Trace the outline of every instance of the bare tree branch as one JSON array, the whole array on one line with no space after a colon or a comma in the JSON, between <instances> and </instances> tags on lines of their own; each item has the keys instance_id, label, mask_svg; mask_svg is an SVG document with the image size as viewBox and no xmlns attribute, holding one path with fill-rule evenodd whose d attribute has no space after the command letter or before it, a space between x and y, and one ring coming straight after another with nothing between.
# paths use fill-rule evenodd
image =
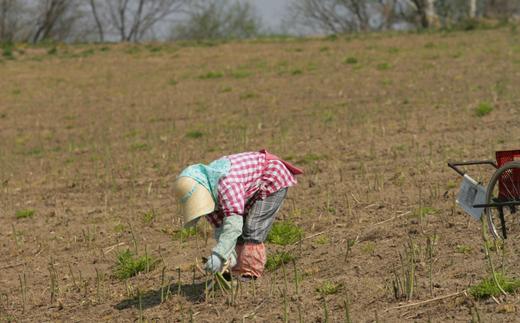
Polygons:
<instances>
[{"instance_id":1,"label":"bare tree branch","mask_svg":"<svg viewBox=\"0 0 520 323\"><path fill-rule=\"evenodd\" d=\"M95 0L90 0L90 4L92 12L94 19L95 20L99 35L99 40L100 42L104 42L104 31L103 26L101 22L101 20L98 14L97 7Z\"/></svg>"}]
</instances>

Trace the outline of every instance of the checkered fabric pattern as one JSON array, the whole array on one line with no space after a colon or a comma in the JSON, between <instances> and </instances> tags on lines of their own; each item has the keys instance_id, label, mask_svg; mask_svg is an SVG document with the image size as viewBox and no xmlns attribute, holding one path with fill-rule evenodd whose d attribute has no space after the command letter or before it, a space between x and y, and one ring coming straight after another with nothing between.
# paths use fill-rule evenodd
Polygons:
<instances>
[{"instance_id":1,"label":"checkered fabric pattern","mask_svg":"<svg viewBox=\"0 0 520 323\"><path fill-rule=\"evenodd\" d=\"M266 160L265 154L260 152L249 152L226 156L231 161L231 167L227 175L221 178L218 187L218 204L217 211L206 216L209 222L216 227L220 227L225 216L236 215L246 215L255 201L264 199L273 193L285 188L293 186L298 182L295 177L280 160Z\"/></svg>"},{"instance_id":2,"label":"checkered fabric pattern","mask_svg":"<svg viewBox=\"0 0 520 323\"><path fill-rule=\"evenodd\" d=\"M287 188L283 188L264 199L256 201L252 206L247 215L245 216L242 235L238 239L238 243L250 242L257 243L263 243L267 238L267 236L272 226L276 214L282 206L287 194Z\"/></svg>"}]
</instances>

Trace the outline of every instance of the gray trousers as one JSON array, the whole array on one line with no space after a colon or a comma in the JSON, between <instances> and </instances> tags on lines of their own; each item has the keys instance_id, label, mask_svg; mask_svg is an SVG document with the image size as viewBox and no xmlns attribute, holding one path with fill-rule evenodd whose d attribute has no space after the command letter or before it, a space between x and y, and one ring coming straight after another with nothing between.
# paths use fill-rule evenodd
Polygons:
<instances>
[{"instance_id":1,"label":"gray trousers","mask_svg":"<svg viewBox=\"0 0 520 323\"><path fill-rule=\"evenodd\" d=\"M283 204L283 202L287 194L288 188L284 188L270 195L264 199L255 201L251 207L247 215L245 215L244 220L242 235L238 238L237 243L242 244L246 242L251 243L263 243L267 238L269 231L270 231L276 215Z\"/></svg>"}]
</instances>

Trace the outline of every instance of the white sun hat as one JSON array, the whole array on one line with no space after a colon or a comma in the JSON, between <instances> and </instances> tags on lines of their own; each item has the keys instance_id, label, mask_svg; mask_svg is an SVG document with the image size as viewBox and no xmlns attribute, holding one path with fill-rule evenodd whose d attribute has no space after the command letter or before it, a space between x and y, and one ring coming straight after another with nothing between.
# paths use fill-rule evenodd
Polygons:
<instances>
[{"instance_id":1,"label":"white sun hat","mask_svg":"<svg viewBox=\"0 0 520 323\"><path fill-rule=\"evenodd\" d=\"M190 227L194 226L199 218L214 211L215 209L215 203L210 192L206 188L190 177L183 176L178 178L174 183L174 192L177 199L180 204L184 227Z\"/></svg>"}]
</instances>

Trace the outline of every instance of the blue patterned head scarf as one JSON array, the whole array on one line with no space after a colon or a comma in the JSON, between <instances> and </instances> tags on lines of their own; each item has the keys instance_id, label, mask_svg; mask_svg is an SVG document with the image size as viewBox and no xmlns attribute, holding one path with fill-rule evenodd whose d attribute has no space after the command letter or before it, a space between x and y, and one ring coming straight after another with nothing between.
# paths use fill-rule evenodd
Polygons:
<instances>
[{"instance_id":1,"label":"blue patterned head scarf","mask_svg":"<svg viewBox=\"0 0 520 323\"><path fill-rule=\"evenodd\" d=\"M224 176L228 174L231 165L230 161L226 158L222 158L212 162L209 165L199 164L192 165L184 169L178 177L189 177L193 179L208 190L211 194L216 205L218 201L218 183L220 179Z\"/></svg>"}]
</instances>

